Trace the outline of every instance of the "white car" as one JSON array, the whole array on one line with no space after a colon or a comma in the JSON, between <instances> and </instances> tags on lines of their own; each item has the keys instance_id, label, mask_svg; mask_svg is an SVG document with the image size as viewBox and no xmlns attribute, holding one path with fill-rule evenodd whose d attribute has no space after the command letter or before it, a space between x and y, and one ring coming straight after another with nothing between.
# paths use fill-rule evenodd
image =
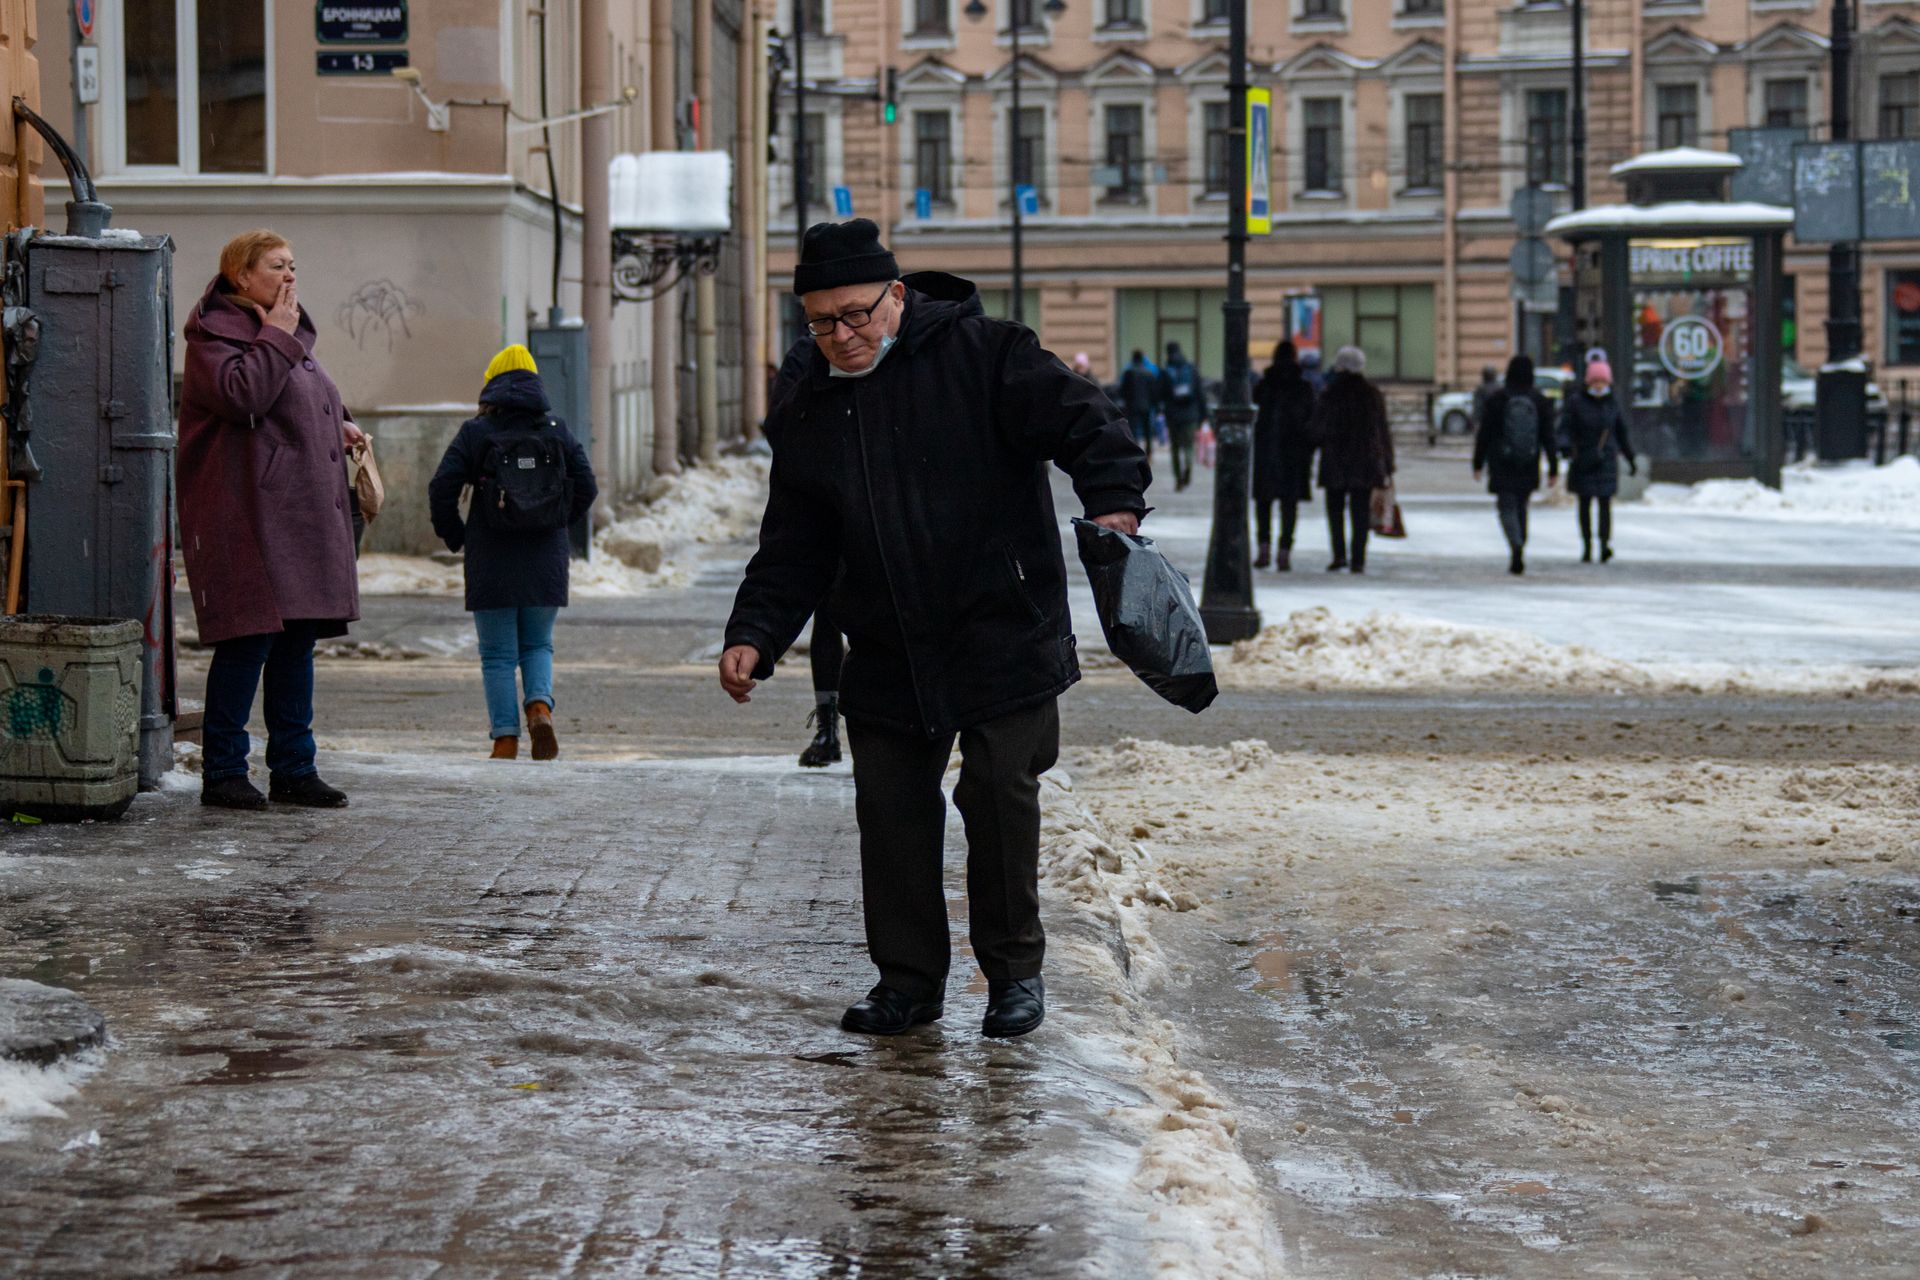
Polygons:
<instances>
[{"instance_id":1,"label":"white car","mask_svg":"<svg viewBox=\"0 0 1920 1280\"><path fill-rule=\"evenodd\" d=\"M1439 435L1472 435L1476 426L1473 417L1473 391L1449 391L1435 397L1432 414L1432 431ZM1574 381L1571 373L1558 367L1546 366L1535 370L1535 384L1552 404L1557 406L1567 388Z\"/></svg>"}]
</instances>

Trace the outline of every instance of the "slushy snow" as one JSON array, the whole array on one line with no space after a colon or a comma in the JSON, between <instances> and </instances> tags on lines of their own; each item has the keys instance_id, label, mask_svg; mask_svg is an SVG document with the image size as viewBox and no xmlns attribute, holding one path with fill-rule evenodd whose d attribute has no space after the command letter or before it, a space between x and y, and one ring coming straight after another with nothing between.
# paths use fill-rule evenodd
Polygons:
<instances>
[{"instance_id":1,"label":"slushy snow","mask_svg":"<svg viewBox=\"0 0 1920 1280\"><path fill-rule=\"evenodd\" d=\"M637 596L652 590L685 585L692 577L693 548L734 542L754 531L765 508L769 467L766 457L751 456L723 458L712 467L692 468L676 476L661 478L653 497L639 511L596 532L592 558L571 566L570 592L576 598L611 598ZM364 594L457 597L464 595L464 568L425 557L372 554L361 557L359 568L360 591Z\"/></svg>"},{"instance_id":2,"label":"slushy snow","mask_svg":"<svg viewBox=\"0 0 1920 1280\"><path fill-rule=\"evenodd\" d=\"M1920 459L1905 455L1878 467L1862 462L1833 466L1796 465L1783 471L1783 489L1776 491L1753 480L1709 480L1690 486L1658 484L1649 486L1645 501L1651 506L1750 516L1867 524L1894 529L1920 529Z\"/></svg>"},{"instance_id":3,"label":"slushy snow","mask_svg":"<svg viewBox=\"0 0 1920 1280\"><path fill-rule=\"evenodd\" d=\"M1339 617L1323 606L1295 612L1287 620L1233 646L1229 660L1218 664L1220 682L1230 688L1449 693L1476 691L1746 695L1777 694L1839 696L1920 693L1920 667L1813 666L1797 667L1753 667L1708 663L1634 663L1611 658L1583 646L1555 644L1523 631L1462 625L1377 611L1356 619Z\"/></svg>"}]
</instances>

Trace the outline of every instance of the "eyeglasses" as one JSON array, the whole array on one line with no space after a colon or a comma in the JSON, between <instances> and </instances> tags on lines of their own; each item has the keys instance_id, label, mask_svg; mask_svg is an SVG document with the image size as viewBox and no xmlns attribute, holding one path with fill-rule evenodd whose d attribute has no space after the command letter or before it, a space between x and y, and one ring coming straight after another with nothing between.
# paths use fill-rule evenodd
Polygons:
<instances>
[{"instance_id":1,"label":"eyeglasses","mask_svg":"<svg viewBox=\"0 0 1920 1280\"><path fill-rule=\"evenodd\" d=\"M820 338L831 336L843 322L851 330L858 331L870 324L875 310L890 292L893 282L889 282L882 291L868 307L850 310L834 316L809 319L805 325L810 335Z\"/></svg>"}]
</instances>

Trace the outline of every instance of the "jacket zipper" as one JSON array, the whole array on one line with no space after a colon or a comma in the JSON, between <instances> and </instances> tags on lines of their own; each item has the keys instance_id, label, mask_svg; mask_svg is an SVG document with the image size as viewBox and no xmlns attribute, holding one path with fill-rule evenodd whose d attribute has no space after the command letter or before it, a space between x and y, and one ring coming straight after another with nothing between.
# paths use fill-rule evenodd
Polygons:
<instances>
[{"instance_id":1,"label":"jacket zipper","mask_svg":"<svg viewBox=\"0 0 1920 1280\"><path fill-rule=\"evenodd\" d=\"M931 738L935 735L924 707L912 656L912 642L907 630L906 620L894 582L878 523L878 514L867 447L858 406L858 390L849 390L850 412L855 421L854 431L878 554L890 597L901 626L901 637L916 709L924 732Z\"/></svg>"}]
</instances>

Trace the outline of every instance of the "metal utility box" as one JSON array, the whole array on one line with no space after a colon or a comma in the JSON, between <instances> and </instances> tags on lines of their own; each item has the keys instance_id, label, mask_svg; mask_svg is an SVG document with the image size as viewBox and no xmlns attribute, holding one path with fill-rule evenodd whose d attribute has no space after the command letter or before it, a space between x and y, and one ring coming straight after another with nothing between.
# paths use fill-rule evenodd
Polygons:
<instances>
[{"instance_id":1,"label":"metal utility box","mask_svg":"<svg viewBox=\"0 0 1920 1280\"><path fill-rule=\"evenodd\" d=\"M593 452L590 380L588 362L588 332L584 322L559 320L549 326L530 328L527 346L535 358L555 415L562 419L591 458ZM574 557L586 559L592 536L591 511L578 520L569 533Z\"/></svg>"},{"instance_id":2,"label":"metal utility box","mask_svg":"<svg viewBox=\"0 0 1920 1280\"><path fill-rule=\"evenodd\" d=\"M25 303L40 323L39 353L28 377L23 422L40 473L27 484L26 600L33 614L134 619L142 628L144 674L140 712L140 781L151 789L171 766L174 702L172 579L175 425L171 400L173 244L169 238L108 230L100 239L42 234L25 241Z\"/></svg>"},{"instance_id":3,"label":"metal utility box","mask_svg":"<svg viewBox=\"0 0 1920 1280\"><path fill-rule=\"evenodd\" d=\"M143 631L137 621L29 615L0 618L0 820L18 813L54 821L116 818L130 805L138 789Z\"/></svg>"}]
</instances>

